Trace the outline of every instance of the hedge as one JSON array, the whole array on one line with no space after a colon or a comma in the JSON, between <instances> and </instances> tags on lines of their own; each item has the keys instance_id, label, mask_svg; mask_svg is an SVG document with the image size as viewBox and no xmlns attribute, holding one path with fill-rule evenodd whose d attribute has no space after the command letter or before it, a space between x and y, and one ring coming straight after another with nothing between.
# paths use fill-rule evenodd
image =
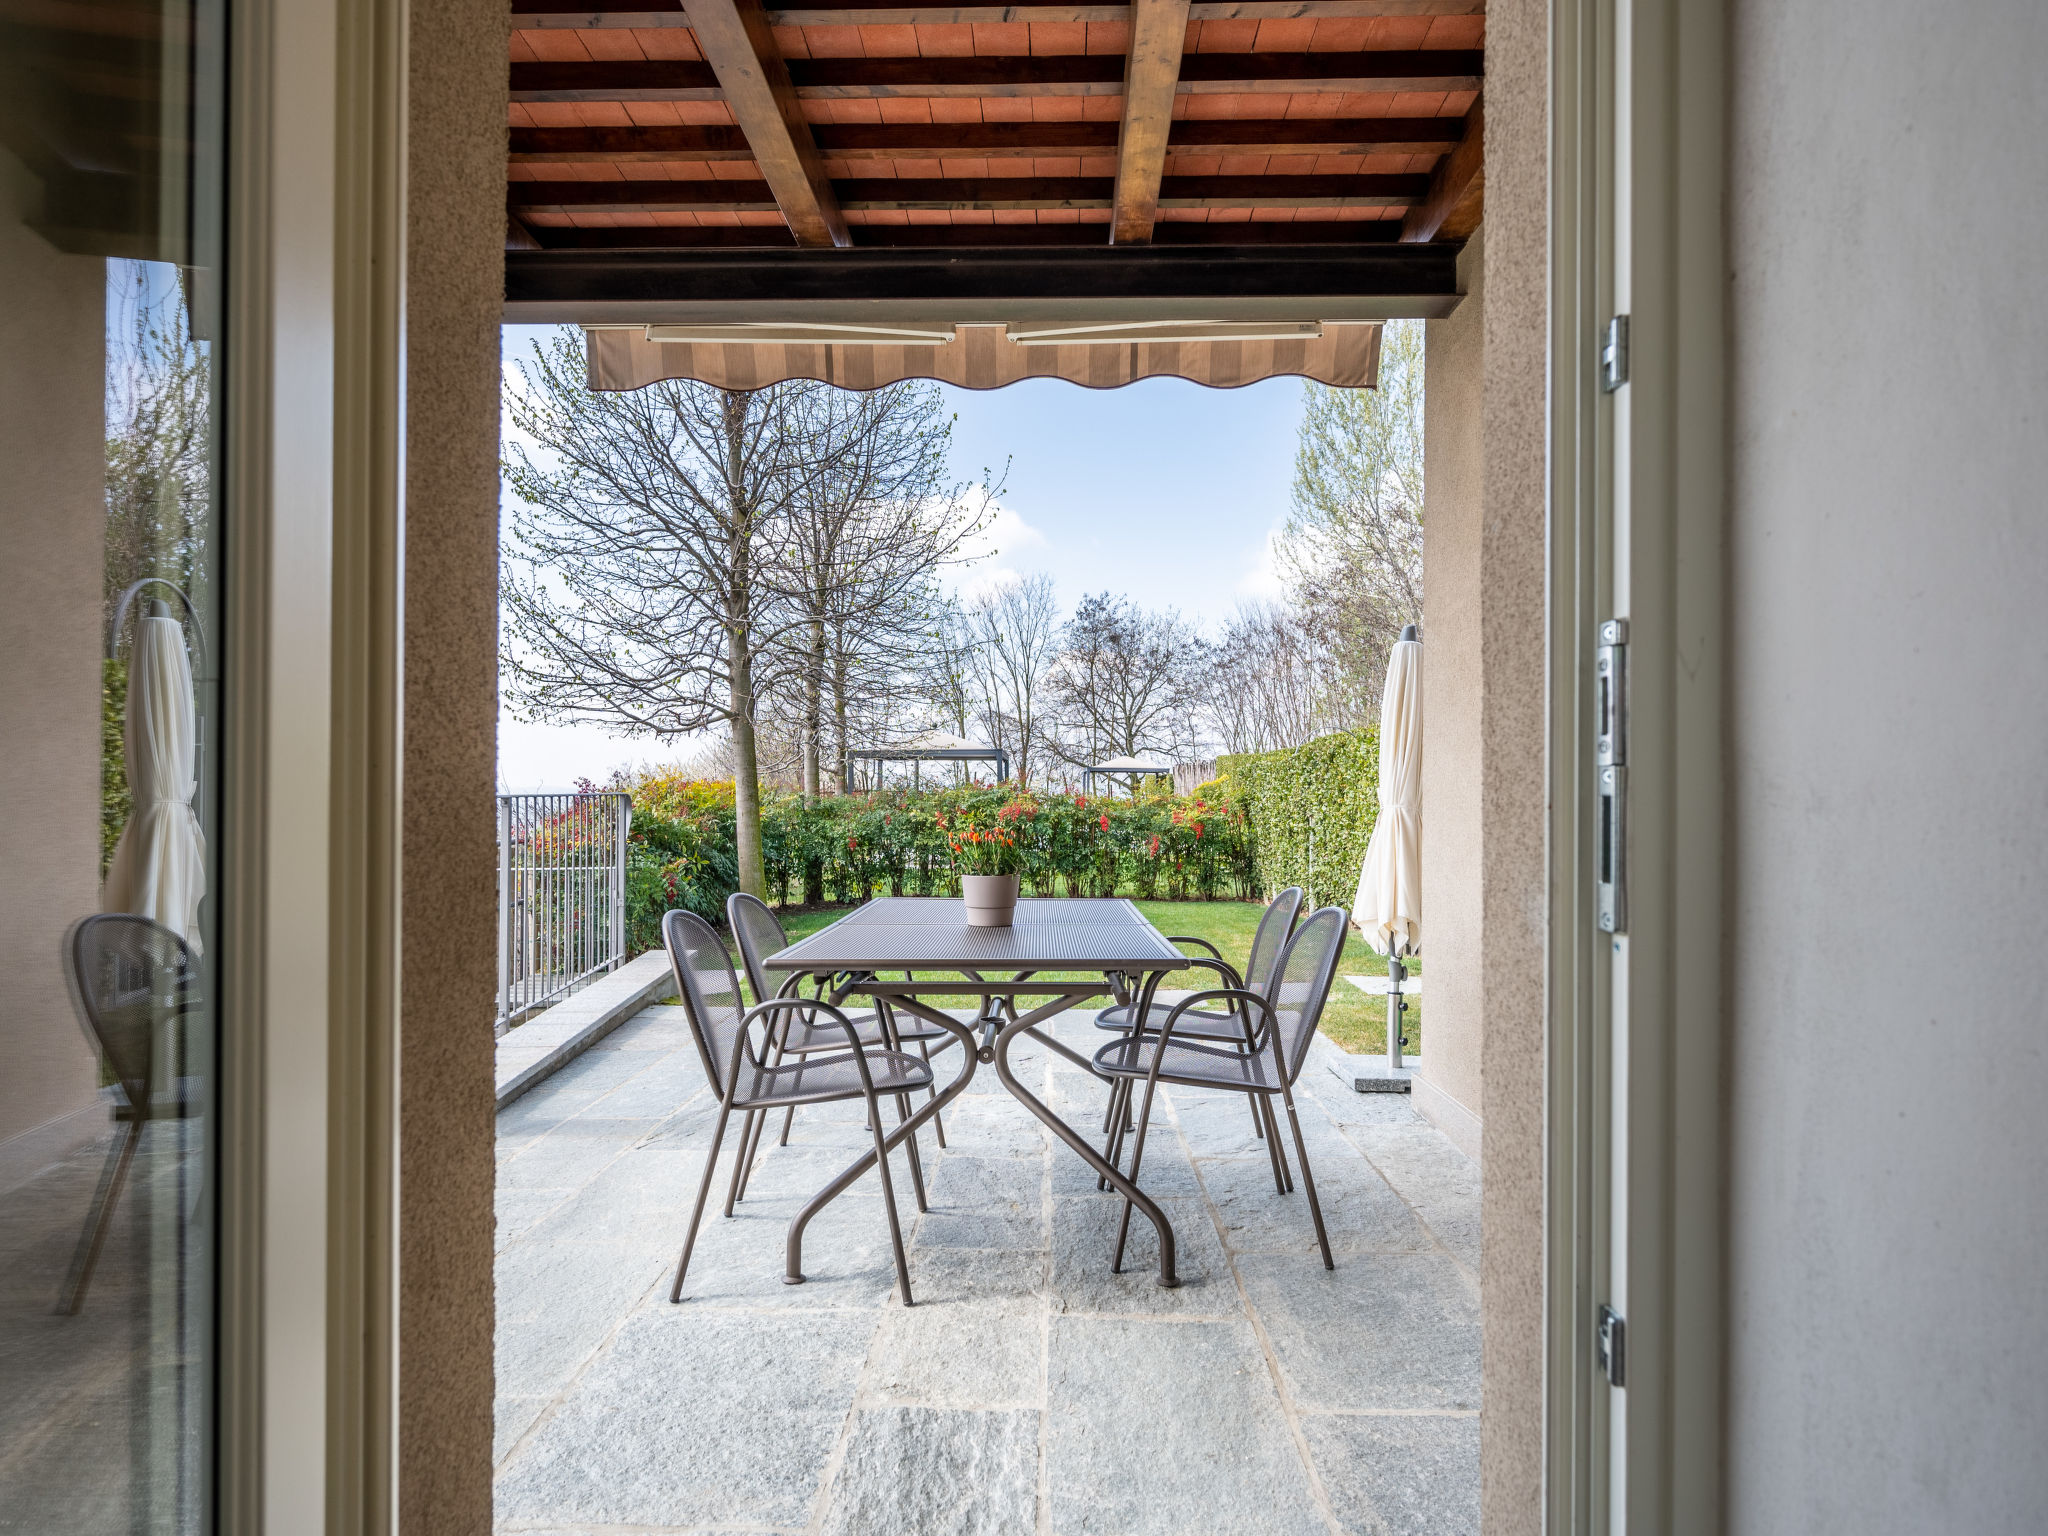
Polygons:
<instances>
[{"instance_id":1,"label":"hedge","mask_svg":"<svg viewBox=\"0 0 2048 1536\"><path fill-rule=\"evenodd\" d=\"M1349 908L1355 897L1365 851L1377 813L1377 726L1323 737L1294 749L1219 758L1217 786L1243 811L1250 829L1255 886L1262 895L1296 883L1305 887L1314 905L1333 904Z\"/></svg>"},{"instance_id":2,"label":"hedge","mask_svg":"<svg viewBox=\"0 0 2048 1536\"><path fill-rule=\"evenodd\" d=\"M1024 889L1031 894L1185 899L1258 894L1243 810L1226 797L1202 791L1184 798L1160 793L1133 799L1019 792L1009 785L824 797L807 806L799 795L772 791L763 797L763 855L769 898L776 903L858 902L876 895L952 895L959 891L948 828L1020 801L1026 810L1012 825L1022 847ZM725 898L737 887L732 783L654 774L629 787L635 809L627 857L629 950L636 954L658 946L661 912L679 906L721 922Z\"/></svg>"}]
</instances>

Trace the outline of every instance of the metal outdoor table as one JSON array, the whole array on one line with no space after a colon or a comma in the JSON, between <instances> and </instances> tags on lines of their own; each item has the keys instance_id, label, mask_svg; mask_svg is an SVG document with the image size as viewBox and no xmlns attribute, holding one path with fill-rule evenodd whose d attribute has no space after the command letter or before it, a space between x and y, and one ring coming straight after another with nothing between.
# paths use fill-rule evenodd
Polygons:
<instances>
[{"instance_id":1,"label":"metal outdoor table","mask_svg":"<svg viewBox=\"0 0 2048 1536\"><path fill-rule=\"evenodd\" d=\"M895 897L875 900L765 960L768 969L786 974L785 993L807 976L819 979L835 1003L856 992L945 1028L961 1042L964 1068L959 1077L885 1138L891 1151L966 1089L980 1062L992 1063L1004 1088L1153 1223L1159 1239L1159 1284L1177 1286L1174 1235L1160 1207L1018 1081L1007 1062L1011 1045L1025 1034L1092 1074L1091 1062L1038 1029L1057 1015L1109 990L1120 1004L1139 1003L1133 1017L1146 1018L1159 980L1188 961L1128 900L1075 898L1019 900L1013 927L970 927L959 899ZM788 1279L801 1280L801 1236L810 1218L876 1163L871 1150L817 1195L791 1223L787 1252ZM934 994L975 996L981 1003L971 1026L921 999ZM1045 972L1086 973L1081 980L1056 980L1036 974ZM1018 998L1045 999L1020 1013ZM903 973L903 980L884 979L885 972Z\"/></svg>"}]
</instances>

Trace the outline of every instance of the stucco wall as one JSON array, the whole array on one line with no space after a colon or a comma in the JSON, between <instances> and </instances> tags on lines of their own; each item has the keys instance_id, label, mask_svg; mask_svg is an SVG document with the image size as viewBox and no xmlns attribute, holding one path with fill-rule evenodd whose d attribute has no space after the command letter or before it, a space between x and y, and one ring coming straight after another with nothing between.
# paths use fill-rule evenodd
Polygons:
<instances>
[{"instance_id":1,"label":"stucco wall","mask_svg":"<svg viewBox=\"0 0 2048 1536\"><path fill-rule=\"evenodd\" d=\"M1483 1021L1481 604L1484 270L1482 229L1459 256L1459 279L1464 298L1453 315L1426 327L1424 599L1425 618L1422 905L1425 927L1427 1038L1414 1095L1416 1107L1476 1158L1480 1156L1481 1064Z\"/></svg>"},{"instance_id":2,"label":"stucco wall","mask_svg":"<svg viewBox=\"0 0 2048 1536\"><path fill-rule=\"evenodd\" d=\"M7 577L0 613L0 779L13 803L0 826L0 976L7 978L0 1018L0 1188L23 1179L106 1127L97 1103L96 1061L76 1019L60 965L60 941L70 923L98 909L101 611L104 513L104 259L61 254L21 221L41 204L39 187L12 155L0 154L0 468L0 569Z\"/></svg>"},{"instance_id":3,"label":"stucco wall","mask_svg":"<svg viewBox=\"0 0 2048 1536\"><path fill-rule=\"evenodd\" d=\"M501 307L508 12L498 0L451 0L411 9L410 55L404 672L403 975L401 1005L400 1528L440 1536L486 1536L491 1527L492 1288L494 1147L496 605L499 317Z\"/></svg>"},{"instance_id":4,"label":"stucco wall","mask_svg":"<svg viewBox=\"0 0 2048 1536\"><path fill-rule=\"evenodd\" d=\"M1545 1018L1545 577L1549 10L1544 0L1495 0L1488 9L1482 511L1480 585L1482 816L1483 1020L1481 1072L1484 1084L1482 1511L1487 1536L1541 1530Z\"/></svg>"},{"instance_id":5,"label":"stucco wall","mask_svg":"<svg viewBox=\"0 0 2048 1536\"><path fill-rule=\"evenodd\" d=\"M2042 961L2048 833L2048 301L2038 278L2048 212L2039 194L2048 129L2048 10L2030 0L1933 9L1896 0L1740 0L1732 7L1729 732L1729 1529L1745 1533L2040 1532L2048 1514L2048 968Z\"/></svg>"}]
</instances>

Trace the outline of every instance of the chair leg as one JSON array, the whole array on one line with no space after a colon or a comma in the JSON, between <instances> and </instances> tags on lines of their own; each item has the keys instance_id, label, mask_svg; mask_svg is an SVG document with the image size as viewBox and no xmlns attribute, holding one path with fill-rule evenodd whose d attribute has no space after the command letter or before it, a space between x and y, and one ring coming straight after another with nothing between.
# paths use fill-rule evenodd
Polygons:
<instances>
[{"instance_id":1,"label":"chair leg","mask_svg":"<svg viewBox=\"0 0 2048 1536\"><path fill-rule=\"evenodd\" d=\"M1153 1105L1156 1080L1148 1078L1142 1109L1138 1119L1131 1167L1127 1176L1133 1184L1137 1183L1150 1115ZM1117 1242L1112 1264L1112 1273L1120 1273L1133 1206L1127 1196L1124 1203Z\"/></svg>"},{"instance_id":2,"label":"chair leg","mask_svg":"<svg viewBox=\"0 0 2048 1536\"><path fill-rule=\"evenodd\" d=\"M929 1211L921 1167L921 1159L916 1135L914 1131L905 1141L913 1180L914 1191L920 1213ZM884 1003L878 1003L877 1014L886 1048L898 1054L902 1054L902 1043L896 1028L893 1014ZM907 1091L893 1095L899 1114L899 1125L911 1118L910 1097Z\"/></svg>"},{"instance_id":3,"label":"chair leg","mask_svg":"<svg viewBox=\"0 0 2048 1536\"><path fill-rule=\"evenodd\" d=\"M948 1144L942 1114L935 1114L932 1121L936 1132L938 1147L944 1151ZM929 1066L931 1058L928 1041L919 1040L920 1050L925 1063ZM928 1099L935 1101L937 1097L936 1078L934 1073L934 1081L928 1089Z\"/></svg>"},{"instance_id":4,"label":"chair leg","mask_svg":"<svg viewBox=\"0 0 2048 1536\"><path fill-rule=\"evenodd\" d=\"M1293 1187L1291 1174L1275 1121L1271 1126L1271 1134L1263 1137L1278 1194L1284 1195L1291 1193ZM1270 1095L1247 1095L1252 1098L1254 1114L1262 1123L1272 1121Z\"/></svg>"},{"instance_id":5,"label":"chair leg","mask_svg":"<svg viewBox=\"0 0 2048 1536\"><path fill-rule=\"evenodd\" d=\"M790 1130L792 1125L795 1105L792 1105L785 1110L785 1116L780 1135L778 1145L787 1147Z\"/></svg>"},{"instance_id":6,"label":"chair leg","mask_svg":"<svg viewBox=\"0 0 2048 1536\"><path fill-rule=\"evenodd\" d=\"M117 1147L111 1148L98 1182L92 1212L82 1232L57 1307L60 1315L76 1315L82 1305L83 1298L103 1247L112 1212L143 1128L140 1119L127 1123L126 1133Z\"/></svg>"},{"instance_id":7,"label":"chair leg","mask_svg":"<svg viewBox=\"0 0 2048 1536\"><path fill-rule=\"evenodd\" d=\"M1132 1079L1117 1078L1112 1080L1110 1093L1111 1103L1105 1118L1106 1133L1103 1156L1112 1166L1120 1166L1121 1149L1125 1133L1125 1118L1121 1102L1129 1093ZM1107 1177L1098 1176L1098 1191L1106 1191L1109 1187Z\"/></svg>"},{"instance_id":8,"label":"chair leg","mask_svg":"<svg viewBox=\"0 0 2048 1536\"><path fill-rule=\"evenodd\" d=\"M912 1291L888 1161L879 1107L871 1094L868 1101L877 1155L877 1169L881 1183L903 1303L906 1308L913 1305Z\"/></svg>"},{"instance_id":9,"label":"chair leg","mask_svg":"<svg viewBox=\"0 0 2048 1536\"><path fill-rule=\"evenodd\" d=\"M1259 1096L1253 1095L1246 1095L1250 1102L1249 1107L1254 1124L1255 1135L1258 1139L1265 1140L1265 1133L1263 1117L1257 1100Z\"/></svg>"},{"instance_id":10,"label":"chair leg","mask_svg":"<svg viewBox=\"0 0 2048 1536\"><path fill-rule=\"evenodd\" d=\"M722 1104L707 1157L685 1242L673 1282L670 1299L672 1304L679 1303L688 1265L707 1202L731 1107L729 1100Z\"/></svg>"},{"instance_id":11,"label":"chair leg","mask_svg":"<svg viewBox=\"0 0 2048 1536\"><path fill-rule=\"evenodd\" d=\"M748 1165L749 1151L753 1131L762 1111L748 1109L743 1116L738 1149L738 1157L732 1175L723 1213L726 1218L731 1218L736 1202L740 1199L745 1173Z\"/></svg>"},{"instance_id":12,"label":"chair leg","mask_svg":"<svg viewBox=\"0 0 2048 1536\"><path fill-rule=\"evenodd\" d=\"M1314 1185L1304 1140L1291 1092L1285 1094L1287 1112L1302 1172L1303 1185L1311 1212L1324 1266L1328 1270L1334 1270L1334 1265Z\"/></svg>"}]
</instances>

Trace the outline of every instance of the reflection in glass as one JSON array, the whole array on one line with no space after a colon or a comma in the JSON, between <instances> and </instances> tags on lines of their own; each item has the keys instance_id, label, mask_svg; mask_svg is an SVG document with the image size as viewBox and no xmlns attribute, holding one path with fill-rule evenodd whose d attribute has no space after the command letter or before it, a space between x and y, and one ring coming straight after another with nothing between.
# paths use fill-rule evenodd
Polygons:
<instances>
[{"instance_id":1,"label":"reflection in glass","mask_svg":"<svg viewBox=\"0 0 2048 1536\"><path fill-rule=\"evenodd\" d=\"M0 1532L197 1534L213 1529L218 1083L220 652L221 7L207 0L0 0L0 397L0 780L10 791L0 832L0 1326Z\"/></svg>"}]
</instances>

